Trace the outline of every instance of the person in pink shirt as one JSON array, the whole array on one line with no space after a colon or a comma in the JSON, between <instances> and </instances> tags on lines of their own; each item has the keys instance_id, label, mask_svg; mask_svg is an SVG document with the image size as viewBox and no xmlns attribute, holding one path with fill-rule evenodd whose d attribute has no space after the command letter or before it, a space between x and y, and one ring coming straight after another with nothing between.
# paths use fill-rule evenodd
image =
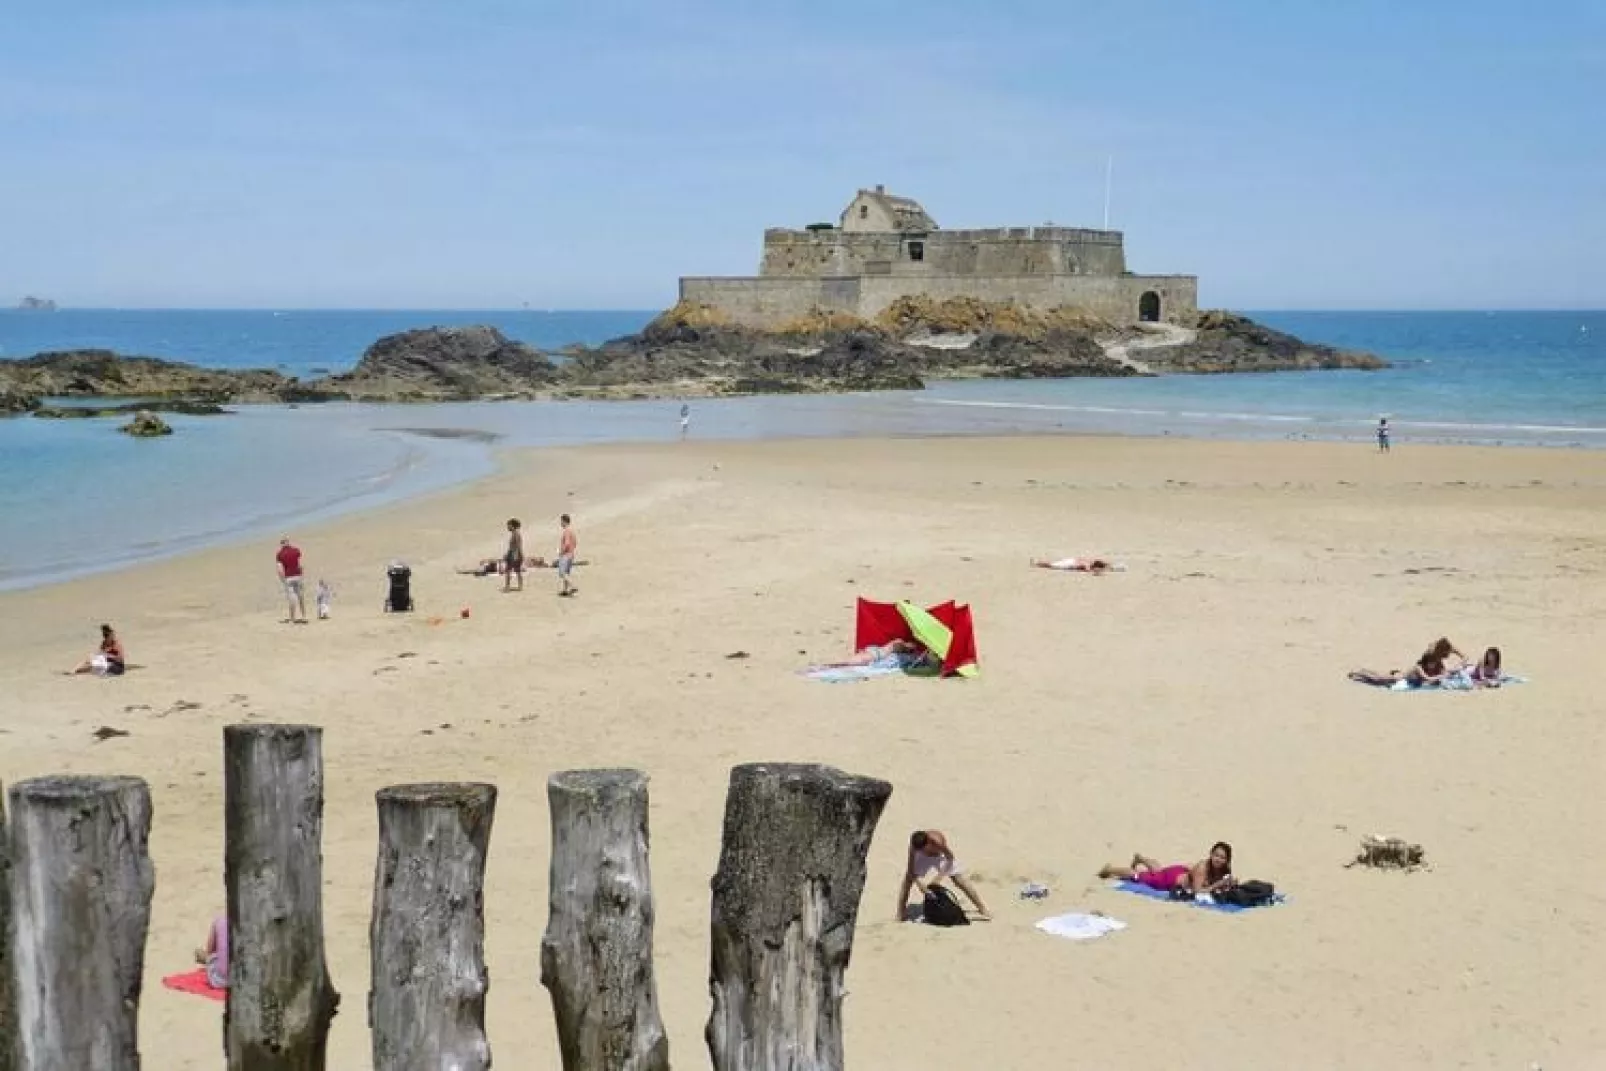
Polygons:
<instances>
[{"instance_id":1,"label":"person in pink shirt","mask_svg":"<svg viewBox=\"0 0 1606 1071\"><path fill-rule=\"evenodd\" d=\"M305 603L304 579L301 561L302 552L286 538L281 538L279 550L275 556L279 575L286 595L289 614L286 623L307 623L307 615Z\"/></svg>"}]
</instances>

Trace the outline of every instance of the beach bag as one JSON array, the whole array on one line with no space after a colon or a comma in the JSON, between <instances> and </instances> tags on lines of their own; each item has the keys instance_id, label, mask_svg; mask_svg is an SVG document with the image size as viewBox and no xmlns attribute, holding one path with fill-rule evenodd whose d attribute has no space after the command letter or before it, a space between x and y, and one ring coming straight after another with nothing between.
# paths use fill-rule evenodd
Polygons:
<instances>
[{"instance_id":1,"label":"beach bag","mask_svg":"<svg viewBox=\"0 0 1606 1071\"><path fill-rule=\"evenodd\" d=\"M1259 880L1249 880L1211 894L1215 902L1232 906L1247 907L1263 906L1272 902L1276 897L1275 886L1271 883Z\"/></svg>"},{"instance_id":2,"label":"beach bag","mask_svg":"<svg viewBox=\"0 0 1606 1071\"><path fill-rule=\"evenodd\" d=\"M926 924L945 927L969 925L969 921L959 901L949 889L940 885L933 885L925 893L921 917Z\"/></svg>"}]
</instances>

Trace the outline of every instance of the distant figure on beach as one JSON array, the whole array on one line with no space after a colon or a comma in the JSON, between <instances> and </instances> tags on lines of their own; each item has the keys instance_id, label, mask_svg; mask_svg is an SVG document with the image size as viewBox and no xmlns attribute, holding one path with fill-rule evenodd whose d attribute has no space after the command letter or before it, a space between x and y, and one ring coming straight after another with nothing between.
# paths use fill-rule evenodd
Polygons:
<instances>
[{"instance_id":1,"label":"distant figure on beach","mask_svg":"<svg viewBox=\"0 0 1606 1071\"><path fill-rule=\"evenodd\" d=\"M1163 865L1151 857L1135 853L1129 866L1107 865L1098 872L1101 879L1116 879L1135 882L1151 889L1168 893L1179 889L1190 895L1208 894L1235 884L1232 869L1232 847L1224 841L1213 845L1207 858L1191 866L1184 864Z\"/></svg>"},{"instance_id":2,"label":"distant figure on beach","mask_svg":"<svg viewBox=\"0 0 1606 1071\"><path fill-rule=\"evenodd\" d=\"M320 620L327 620L331 617L332 589L326 580L320 578L316 592L316 603L317 615Z\"/></svg>"},{"instance_id":3,"label":"distant figure on beach","mask_svg":"<svg viewBox=\"0 0 1606 1071\"><path fill-rule=\"evenodd\" d=\"M939 664L934 655L921 644L909 640L895 639L888 644L869 646L858 651L848 659L817 665L814 669L830 669L868 667L883 669L897 669L907 671L928 666L934 667Z\"/></svg>"},{"instance_id":4,"label":"distant figure on beach","mask_svg":"<svg viewBox=\"0 0 1606 1071\"><path fill-rule=\"evenodd\" d=\"M1477 665L1472 668L1468 675L1474 688L1499 688L1505 679L1502 667L1502 654L1498 647L1488 647Z\"/></svg>"},{"instance_id":5,"label":"distant figure on beach","mask_svg":"<svg viewBox=\"0 0 1606 1071\"><path fill-rule=\"evenodd\" d=\"M481 559L474 568L459 568L454 571L459 575L482 577L503 574L506 570L506 561L504 557ZM540 556L527 557L523 566L526 570L550 568L557 568L557 563ZM586 560L575 560L574 566L585 566L591 564Z\"/></svg>"},{"instance_id":6,"label":"distant figure on beach","mask_svg":"<svg viewBox=\"0 0 1606 1071\"><path fill-rule=\"evenodd\" d=\"M304 592L304 579L301 561L302 552L285 536L281 541L276 557L278 573L286 595L289 615L286 623L307 623Z\"/></svg>"},{"instance_id":7,"label":"distant figure on beach","mask_svg":"<svg viewBox=\"0 0 1606 1071\"><path fill-rule=\"evenodd\" d=\"M525 558L522 541L521 522L516 518L508 520L506 525L509 536L507 547L503 559L504 584L503 592L513 591L513 581L517 578L517 590L522 591L523 583L523 571Z\"/></svg>"},{"instance_id":8,"label":"distant figure on beach","mask_svg":"<svg viewBox=\"0 0 1606 1071\"><path fill-rule=\"evenodd\" d=\"M560 536L556 565L560 586L559 596L571 597L577 590L570 579L578 544L577 536L573 527L570 515L564 513L560 518Z\"/></svg>"},{"instance_id":9,"label":"distant figure on beach","mask_svg":"<svg viewBox=\"0 0 1606 1071\"><path fill-rule=\"evenodd\" d=\"M968 880L950 848L944 834L938 830L918 830L911 834L906 863L906 871L900 888L897 919L902 922L907 919L910 889L917 888L924 894L928 887L949 879L970 901L981 919L990 921L991 913L974 887Z\"/></svg>"},{"instance_id":10,"label":"distant figure on beach","mask_svg":"<svg viewBox=\"0 0 1606 1071\"><path fill-rule=\"evenodd\" d=\"M126 668L125 654L122 645L113 628L108 624L102 624L100 628L102 638L97 652L74 669L71 674L81 674L92 673L97 676L115 676L122 675Z\"/></svg>"},{"instance_id":11,"label":"distant figure on beach","mask_svg":"<svg viewBox=\"0 0 1606 1071\"><path fill-rule=\"evenodd\" d=\"M213 919L205 946L196 952L196 961L205 966L208 984L215 989L227 989L229 984L229 936L227 915L218 915Z\"/></svg>"},{"instance_id":12,"label":"distant figure on beach","mask_svg":"<svg viewBox=\"0 0 1606 1071\"><path fill-rule=\"evenodd\" d=\"M1061 571L1083 572L1100 575L1108 571L1124 571L1125 566L1102 558L1085 558L1069 557L1053 560L1044 560L1032 559L1029 564L1033 567Z\"/></svg>"},{"instance_id":13,"label":"distant figure on beach","mask_svg":"<svg viewBox=\"0 0 1606 1071\"><path fill-rule=\"evenodd\" d=\"M1387 417L1382 417L1379 421L1376 432L1377 443L1379 452L1386 453L1390 451L1390 429Z\"/></svg>"},{"instance_id":14,"label":"distant figure on beach","mask_svg":"<svg viewBox=\"0 0 1606 1071\"><path fill-rule=\"evenodd\" d=\"M686 439L688 435L691 418L691 412L689 404L683 403L680 410L680 435L682 440Z\"/></svg>"}]
</instances>

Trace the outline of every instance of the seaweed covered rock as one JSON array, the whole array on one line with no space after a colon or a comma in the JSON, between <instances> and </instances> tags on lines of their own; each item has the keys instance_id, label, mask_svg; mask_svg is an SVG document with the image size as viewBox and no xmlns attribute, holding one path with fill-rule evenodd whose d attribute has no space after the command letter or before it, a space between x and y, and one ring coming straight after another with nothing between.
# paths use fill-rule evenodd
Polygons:
<instances>
[{"instance_id":1,"label":"seaweed covered rock","mask_svg":"<svg viewBox=\"0 0 1606 1071\"><path fill-rule=\"evenodd\" d=\"M1387 362L1372 354L1307 342L1234 313L1213 310L1200 313L1194 327L1194 340L1176 345L1145 349L1142 360L1156 372L1227 373L1349 369L1376 370L1388 367Z\"/></svg>"},{"instance_id":2,"label":"seaweed covered rock","mask_svg":"<svg viewBox=\"0 0 1606 1071\"><path fill-rule=\"evenodd\" d=\"M510 340L490 326L428 327L383 337L369 347L353 371L315 382L318 387L356 400L405 401L469 400L478 398L532 396L555 382L557 369L544 353L524 343Z\"/></svg>"},{"instance_id":3,"label":"seaweed covered rock","mask_svg":"<svg viewBox=\"0 0 1606 1071\"><path fill-rule=\"evenodd\" d=\"M119 429L122 433L138 438L152 438L173 434L173 428L151 411L139 411L130 422Z\"/></svg>"}]
</instances>

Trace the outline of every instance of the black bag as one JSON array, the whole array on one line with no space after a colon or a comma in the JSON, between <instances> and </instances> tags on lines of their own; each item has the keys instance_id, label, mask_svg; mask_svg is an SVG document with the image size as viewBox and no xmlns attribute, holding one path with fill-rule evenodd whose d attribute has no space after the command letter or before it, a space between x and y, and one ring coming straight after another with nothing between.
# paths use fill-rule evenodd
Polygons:
<instances>
[{"instance_id":1,"label":"black bag","mask_svg":"<svg viewBox=\"0 0 1606 1071\"><path fill-rule=\"evenodd\" d=\"M932 885L925 893L922 910L922 919L926 924L945 927L970 925L970 923L961 904L951 891L940 885Z\"/></svg>"},{"instance_id":2,"label":"black bag","mask_svg":"<svg viewBox=\"0 0 1606 1071\"><path fill-rule=\"evenodd\" d=\"M1257 880L1249 880L1218 891L1212 894L1212 899L1217 903L1242 907L1255 907L1267 905L1275 899L1276 893L1274 885L1268 882Z\"/></svg>"},{"instance_id":3,"label":"black bag","mask_svg":"<svg viewBox=\"0 0 1606 1071\"><path fill-rule=\"evenodd\" d=\"M384 608L385 612L411 612L414 608L410 589L411 571L408 566L397 563L387 569L388 591Z\"/></svg>"}]
</instances>

